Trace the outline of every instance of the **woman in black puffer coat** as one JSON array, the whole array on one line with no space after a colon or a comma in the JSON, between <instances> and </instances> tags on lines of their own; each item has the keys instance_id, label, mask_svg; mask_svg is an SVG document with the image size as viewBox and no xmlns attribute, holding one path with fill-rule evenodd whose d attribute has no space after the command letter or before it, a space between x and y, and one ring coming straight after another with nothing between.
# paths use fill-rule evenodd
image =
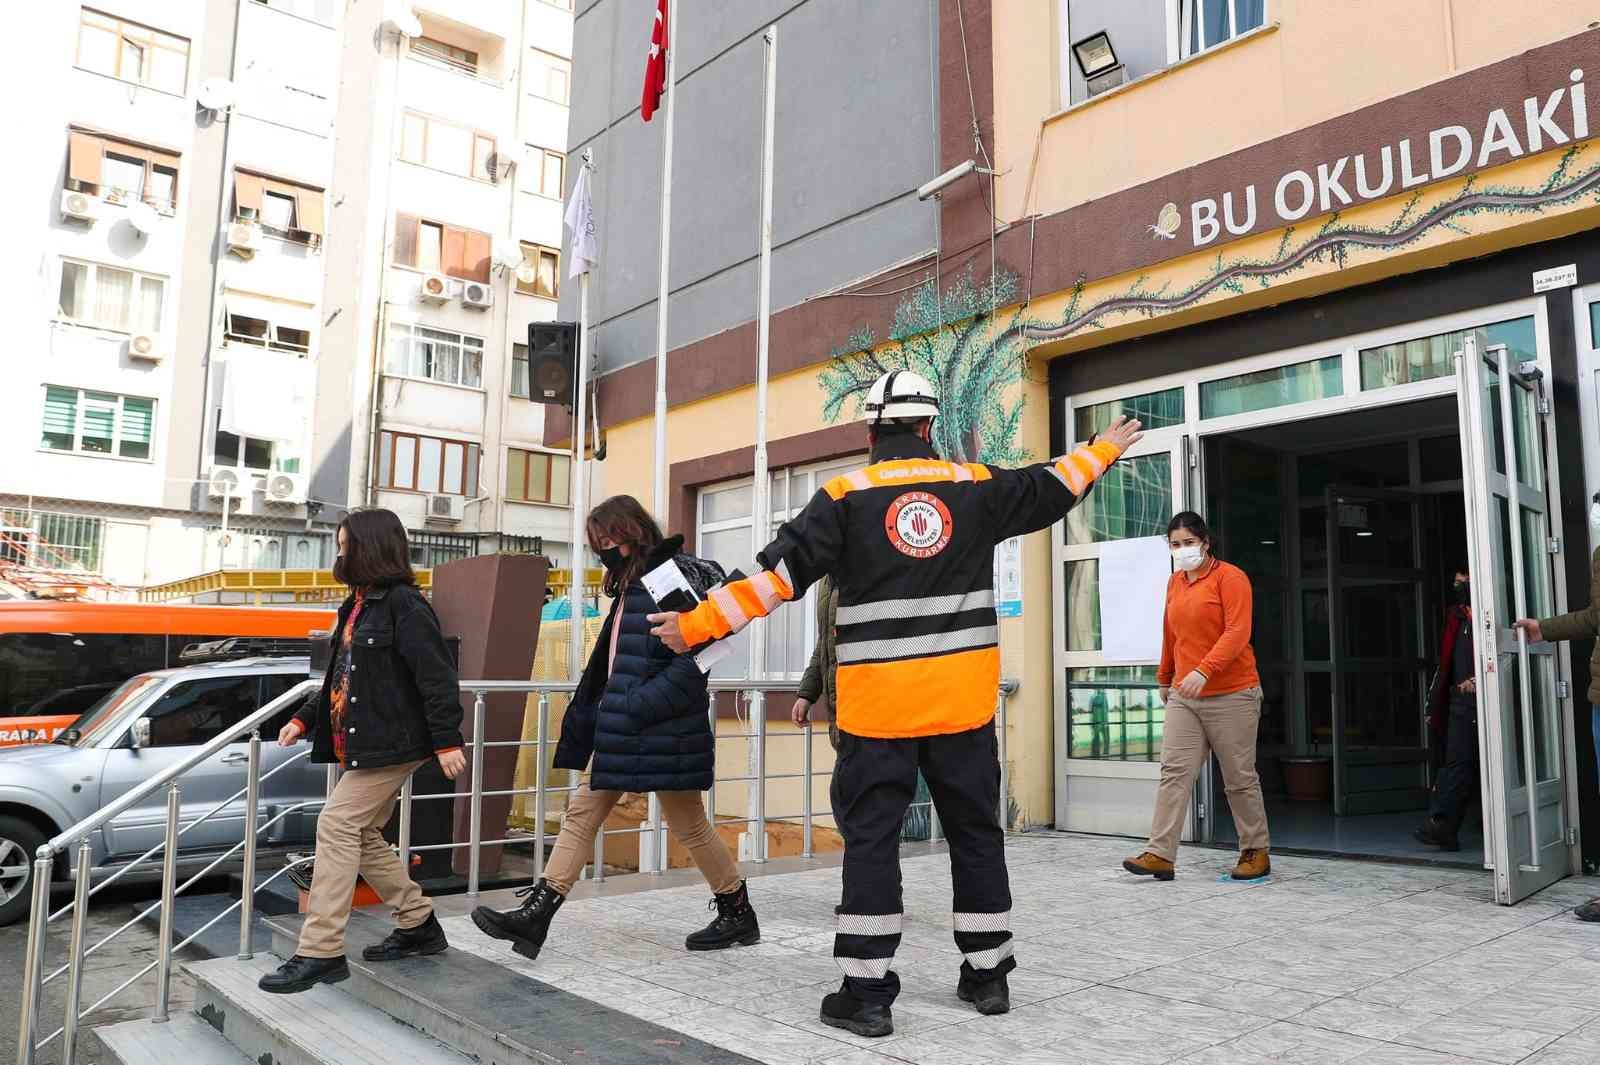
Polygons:
<instances>
[{"instance_id":1,"label":"woman in black puffer coat","mask_svg":"<svg viewBox=\"0 0 1600 1065\"><path fill-rule=\"evenodd\" d=\"M647 616L659 609L641 581L643 574L672 561L700 596L724 579L720 566L681 552L682 537L664 538L656 522L634 497L616 496L593 508L587 523L588 541L607 567L604 590L614 603L566 714L553 765L579 771L592 764L589 780L572 793L544 876L521 892L526 901L516 910L500 912L479 906L472 919L485 934L512 942L515 952L534 959L543 945L550 922L590 856L595 836L624 792L657 793L668 826L689 851L714 893L715 921L686 939L688 950L712 950L758 942L760 929L734 858L708 819L700 793L713 786L715 740L708 717L709 699L705 675L690 655L676 655L651 633Z\"/></svg>"}]
</instances>

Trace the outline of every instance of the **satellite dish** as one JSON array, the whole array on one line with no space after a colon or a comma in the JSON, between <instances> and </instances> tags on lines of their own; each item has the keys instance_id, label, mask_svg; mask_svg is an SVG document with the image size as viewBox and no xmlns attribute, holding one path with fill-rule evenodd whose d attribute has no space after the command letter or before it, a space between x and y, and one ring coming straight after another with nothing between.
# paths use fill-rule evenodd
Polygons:
<instances>
[{"instance_id":1,"label":"satellite dish","mask_svg":"<svg viewBox=\"0 0 1600 1065\"><path fill-rule=\"evenodd\" d=\"M214 77L206 79L200 86L197 95L197 99L201 107L211 111L226 111L233 105L235 96L235 87L227 78Z\"/></svg>"},{"instance_id":2,"label":"satellite dish","mask_svg":"<svg viewBox=\"0 0 1600 1065\"><path fill-rule=\"evenodd\" d=\"M385 20L385 28L405 38L416 38L422 36L422 27L420 21L409 6L398 6Z\"/></svg>"},{"instance_id":3,"label":"satellite dish","mask_svg":"<svg viewBox=\"0 0 1600 1065\"><path fill-rule=\"evenodd\" d=\"M523 255L519 243L506 237L498 237L493 240L492 251L492 259L496 265L504 268L513 269L522 261Z\"/></svg>"},{"instance_id":4,"label":"satellite dish","mask_svg":"<svg viewBox=\"0 0 1600 1065\"><path fill-rule=\"evenodd\" d=\"M128 211L128 222L139 233L147 236L155 230L160 220L160 216L154 207L144 202L140 202L133 205Z\"/></svg>"},{"instance_id":5,"label":"satellite dish","mask_svg":"<svg viewBox=\"0 0 1600 1065\"><path fill-rule=\"evenodd\" d=\"M520 284L531 285L536 281L537 271L535 264L524 258L515 268L515 277Z\"/></svg>"}]
</instances>

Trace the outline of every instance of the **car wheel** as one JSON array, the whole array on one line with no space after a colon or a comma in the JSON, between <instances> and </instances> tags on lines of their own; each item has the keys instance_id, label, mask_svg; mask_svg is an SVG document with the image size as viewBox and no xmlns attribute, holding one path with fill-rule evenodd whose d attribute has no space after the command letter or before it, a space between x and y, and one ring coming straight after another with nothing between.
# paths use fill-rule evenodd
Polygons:
<instances>
[{"instance_id":1,"label":"car wheel","mask_svg":"<svg viewBox=\"0 0 1600 1065\"><path fill-rule=\"evenodd\" d=\"M36 851L46 840L43 834L28 822L12 817L0 816L0 926L8 926L26 918L31 899L33 861Z\"/></svg>"}]
</instances>

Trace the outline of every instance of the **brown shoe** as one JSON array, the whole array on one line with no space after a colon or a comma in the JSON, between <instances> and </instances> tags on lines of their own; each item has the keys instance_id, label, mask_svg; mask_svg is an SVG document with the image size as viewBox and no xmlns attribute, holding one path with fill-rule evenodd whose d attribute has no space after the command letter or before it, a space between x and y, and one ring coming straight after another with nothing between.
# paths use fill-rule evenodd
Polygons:
<instances>
[{"instance_id":1,"label":"brown shoe","mask_svg":"<svg viewBox=\"0 0 1600 1065\"><path fill-rule=\"evenodd\" d=\"M1271 869L1268 851L1264 849L1247 849L1242 851L1238 862L1232 871L1231 878L1239 881L1259 879L1269 874Z\"/></svg>"},{"instance_id":2,"label":"brown shoe","mask_svg":"<svg viewBox=\"0 0 1600 1065\"><path fill-rule=\"evenodd\" d=\"M1135 875L1153 877L1159 881L1170 881L1174 879L1175 869L1173 862L1147 851L1134 858L1124 860L1122 864L1125 870Z\"/></svg>"}]
</instances>

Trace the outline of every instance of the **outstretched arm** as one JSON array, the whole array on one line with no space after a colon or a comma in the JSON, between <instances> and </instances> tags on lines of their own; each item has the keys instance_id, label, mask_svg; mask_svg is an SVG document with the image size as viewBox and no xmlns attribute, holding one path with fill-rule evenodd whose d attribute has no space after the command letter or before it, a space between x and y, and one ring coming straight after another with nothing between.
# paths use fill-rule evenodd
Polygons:
<instances>
[{"instance_id":1,"label":"outstretched arm","mask_svg":"<svg viewBox=\"0 0 1600 1065\"><path fill-rule=\"evenodd\" d=\"M1029 533L1048 527L1058 521L1087 494L1092 486L1127 449L1142 439L1141 422L1119 417L1093 440L1054 460L1014 470L992 469L985 487L989 495L989 505L998 540Z\"/></svg>"}]
</instances>

